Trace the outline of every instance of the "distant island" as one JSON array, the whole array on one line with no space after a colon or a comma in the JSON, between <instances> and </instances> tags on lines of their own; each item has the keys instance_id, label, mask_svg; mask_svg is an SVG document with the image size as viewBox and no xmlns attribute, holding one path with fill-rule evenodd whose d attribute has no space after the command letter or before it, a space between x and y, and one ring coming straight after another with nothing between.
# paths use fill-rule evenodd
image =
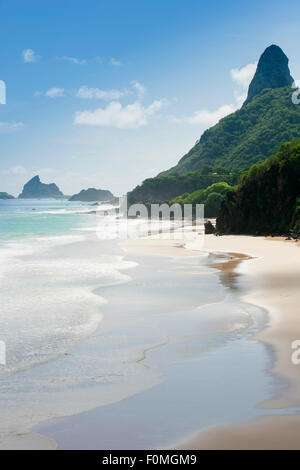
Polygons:
<instances>
[{"instance_id":1,"label":"distant island","mask_svg":"<svg viewBox=\"0 0 300 470\"><path fill-rule=\"evenodd\" d=\"M0 200L5 200L14 199L14 196L11 195L5 192L0 192Z\"/></svg>"},{"instance_id":2,"label":"distant island","mask_svg":"<svg viewBox=\"0 0 300 470\"><path fill-rule=\"evenodd\" d=\"M22 192L19 196L19 199L24 199L33 198L37 199L46 198L59 198L63 197L63 193L59 189L57 185L53 183L49 184L45 184L40 181L40 177L37 175L25 184Z\"/></svg>"},{"instance_id":3,"label":"distant island","mask_svg":"<svg viewBox=\"0 0 300 470\"><path fill-rule=\"evenodd\" d=\"M94 188L90 188L86 190L83 190L79 193L72 196L69 200L70 201L91 202L104 202L111 201L115 199L114 195L108 190L96 189Z\"/></svg>"}]
</instances>

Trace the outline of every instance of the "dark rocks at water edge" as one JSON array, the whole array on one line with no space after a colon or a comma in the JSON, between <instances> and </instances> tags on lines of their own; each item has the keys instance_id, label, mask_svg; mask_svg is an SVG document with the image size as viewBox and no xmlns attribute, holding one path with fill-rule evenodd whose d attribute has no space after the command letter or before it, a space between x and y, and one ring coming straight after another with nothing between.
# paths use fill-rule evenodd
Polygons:
<instances>
[{"instance_id":1,"label":"dark rocks at water edge","mask_svg":"<svg viewBox=\"0 0 300 470\"><path fill-rule=\"evenodd\" d=\"M5 200L14 199L14 196L11 195L5 192L0 192L0 200Z\"/></svg>"},{"instance_id":2,"label":"dark rocks at water edge","mask_svg":"<svg viewBox=\"0 0 300 470\"><path fill-rule=\"evenodd\" d=\"M108 190L104 190L92 188L90 188L86 190L83 190L79 193L72 196L69 200L70 201L91 202L97 201L100 202L107 202L111 201L115 198L113 194Z\"/></svg>"},{"instance_id":3,"label":"dark rocks at water edge","mask_svg":"<svg viewBox=\"0 0 300 470\"><path fill-rule=\"evenodd\" d=\"M213 225L211 221L207 221L206 223L205 221L205 234L214 234L216 230L214 225Z\"/></svg>"},{"instance_id":4,"label":"dark rocks at water edge","mask_svg":"<svg viewBox=\"0 0 300 470\"><path fill-rule=\"evenodd\" d=\"M20 199L33 198L37 199L48 198L59 198L63 197L63 193L59 189L56 184L53 183L49 184L45 184L41 182L38 175L34 177L29 181L25 184L22 192L19 196Z\"/></svg>"}]
</instances>

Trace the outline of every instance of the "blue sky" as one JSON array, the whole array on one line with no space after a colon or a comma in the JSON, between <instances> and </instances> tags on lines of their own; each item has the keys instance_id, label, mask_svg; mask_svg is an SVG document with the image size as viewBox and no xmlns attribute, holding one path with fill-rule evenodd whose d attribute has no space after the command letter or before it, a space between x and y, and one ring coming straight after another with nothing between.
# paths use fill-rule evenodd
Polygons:
<instances>
[{"instance_id":1,"label":"blue sky","mask_svg":"<svg viewBox=\"0 0 300 470\"><path fill-rule=\"evenodd\" d=\"M6 105L0 105L0 190L18 194L26 180L38 173L45 182L56 182L67 195L91 186L110 189L117 194L124 193L146 178L174 165L183 154L188 151L204 130L220 118L239 107L260 55L266 47L273 43L280 45L289 57L292 74L295 79L300 78L300 61L298 44L300 25L300 3L293 0L287 5L284 1L223 1L207 2L200 0L53 0L35 1L0 0L0 34L2 47L0 53L0 79L5 81L7 88Z\"/></svg>"}]
</instances>

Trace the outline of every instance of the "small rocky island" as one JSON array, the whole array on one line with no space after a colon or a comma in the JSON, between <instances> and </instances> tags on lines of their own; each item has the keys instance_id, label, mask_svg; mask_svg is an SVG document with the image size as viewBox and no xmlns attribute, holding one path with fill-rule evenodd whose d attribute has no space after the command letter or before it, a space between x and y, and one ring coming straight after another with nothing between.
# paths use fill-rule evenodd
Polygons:
<instances>
[{"instance_id":1,"label":"small rocky island","mask_svg":"<svg viewBox=\"0 0 300 470\"><path fill-rule=\"evenodd\" d=\"M114 195L108 190L104 190L92 188L90 188L86 190L83 190L79 193L72 196L69 200L70 201L91 202L104 202L111 201L114 199Z\"/></svg>"},{"instance_id":2,"label":"small rocky island","mask_svg":"<svg viewBox=\"0 0 300 470\"><path fill-rule=\"evenodd\" d=\"M25 184L22 192L19 196L19 199L25 199L32 198L36 199L47 198L59 198L63 197L63 193L59 189L56 184L53 183L49 184L45 184L40 181L40 177L37 175Z\"/></svg>"},{"instance_id":3,"label":"small rocky island","mask_svg":"<svg viewBox=\"0 0 300 470\"><path fill-rule=\"evenodd\" d=\"M5 200L14 199L14 196L11 195L5 192L0 192L0 200Z\"/></svg>"}]
</instances>

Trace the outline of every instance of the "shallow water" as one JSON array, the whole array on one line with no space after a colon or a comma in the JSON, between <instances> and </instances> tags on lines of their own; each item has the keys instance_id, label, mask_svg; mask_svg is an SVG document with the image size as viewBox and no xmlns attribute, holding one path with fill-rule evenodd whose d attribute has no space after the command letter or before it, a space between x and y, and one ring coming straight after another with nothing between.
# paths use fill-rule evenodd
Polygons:
<instances>
[{"instance_id":1,"label":"shallow water","mask_svg":"<svg viewBox=\"0 0 300 470\"><path fill-rule=\"evenodd\" d=\"M87 237L78 230L84 228L91 218L81 213L90 209L88 206L76 206L65 201L14 201L0 205L0 281L0 339L6 343L6 366L0 368L0 378L53 359L67 353L82 339L94 331L103 317L99 308L106 300L93 294L93 288L102 284L122 282L128 278L120 272L124 269L129 269L134 264L123 262L121 256L106 255L103 251L95 260L95 256L86 257L79 251L71 249L77 243L84 242Z\"/></svg>"},{"instance_id":2,"label":"shallow water","mask_svg":"<svg viewBox=\"0 0 300 470\"><path fill-rule=\"evenodd\" d=\"M201 258L166 259L145 256L139 258L139 266L131 272L131 281L125 285L98 291L109 300L102 310L108 326L101 325L101 338L110 337L110 342L114 337L117 348L122 337L130 338L130 344L137 344L143 340L145 332L154 339L156 333L158 346L148 350L140 363L146 370L159 372L162 381L154 387L119 402L72 417L55 420L38 427L37 431L55 440L59 449L144 449L168 447L185 439L202 428L214 425L237 422L251 419L262 413L255 407L259 402L271 396L276 385L274 379L266 373L271 357L264 344L253 340L253 335L262 328L266 320L265 314L260 308L239 301L235 279L233 291L229 286L221 284L216 273L205 266L207 259ZM125 315L126 325L121 319Z\"/></svg>"},{"instance_id":3,"label":"shallow water","mask_svg":"<svg viewBox=\"0 0 300 470\"><path fill-rule=\"evenodd\" d=\"M79 227L87 221L87 214L83 214L92 209L80 203L69 202L66 200L43 200L27 199L21 200L15 199L13 200L0 200L0 242L23 239L28 237L49 236L65 234L71 231L76 227Z\"/></svg>"},{"instance_id":4,"label":"shallow water","mask_svg":"<svg viewBox=\"0 0 300 470\"><path fill-rule=\"evenodd\" d=\"M167 446L206 426L250 418L257 415L256 404L270 396L274 387L274 381L266 372L270 356L264 345L253 340L252 335L264 326L265 316L261 310L240 301L242 284L236 276L221 277L213 266L215 257L199 253L196 257L170 258L125 254L116 240L110 240L99 219L85 213L90 210L89 206L76 207L66 202L36 202L36 211L31 211L33 202L28 202L0 212L0 221L10 219L9 228L1 226L0 256L1 260L0 337L7 344L7 366L0 369L0 407L1 411L0 446L14 446L14 435L30 433L31 427L46 420L91 411L77 416L51 421L38 427L38 431L57 440L59 448L148 448ZM19 226L18 216L23 218L22 235ZM15 226L15 236L10 235Z\"/></svg>"}]
</instances>

